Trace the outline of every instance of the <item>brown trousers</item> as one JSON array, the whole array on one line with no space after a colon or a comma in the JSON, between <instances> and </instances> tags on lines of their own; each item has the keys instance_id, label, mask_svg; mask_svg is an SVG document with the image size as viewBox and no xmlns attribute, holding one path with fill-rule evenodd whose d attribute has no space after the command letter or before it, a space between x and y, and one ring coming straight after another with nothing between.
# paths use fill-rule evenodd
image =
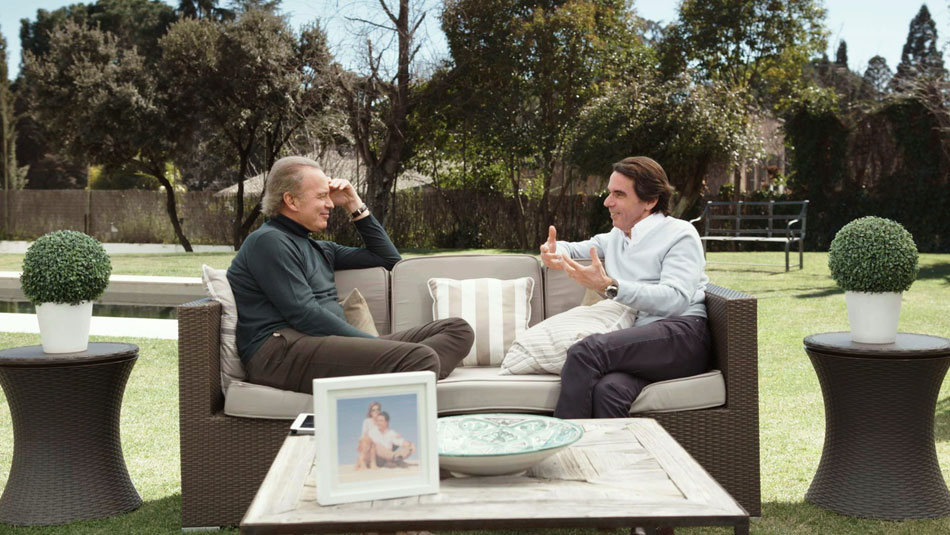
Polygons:
<instances>
[{"instance_id":1,"label":"brown trousers","mask_svg":"<svg viewBox=\"0 0 950 535\"><path fill-rule=\"evenodd\" d=\"M440 380L449 375L468 353L474 339L473 330L467 322L458 318L434 321L419 327L374 338L366 338L335 336L313 337L287 327L273 333L250 359L245 366L249 382L277 388L312 394L312 379L332 377L429 370L435 372Z\"/></svg>"}]
</instances>

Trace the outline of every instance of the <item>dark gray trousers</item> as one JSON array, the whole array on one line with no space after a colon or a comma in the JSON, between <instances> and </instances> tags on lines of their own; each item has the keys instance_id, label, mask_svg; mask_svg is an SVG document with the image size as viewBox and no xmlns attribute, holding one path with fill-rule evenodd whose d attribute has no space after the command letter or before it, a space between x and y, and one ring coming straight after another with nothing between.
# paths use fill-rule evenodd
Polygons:
<instances>
[{"instance_id":1,"label":"dark gray trousers","mask_svg":"<svg viewBox=\"0 0 950 535\"><path fill-rule=\"evenodd\" d=\"M690 376L705 372L708 368L711 342L705 318L697 316L681 316L607 333L588 336L570 347L561 375L561 391L554 413L558 418L611 418L628 417L630 406L645 386L652 382Z\"/></svg>"},{"instance_id":2,"label":"dark gray trousers","mask_svg":"<svg viewBox=\"0 0 950 535\"><path fill-rule=\"evenodd\" d=\"M276 331L245 364L249 383L312 394L312 379L332 377L431 370L441 379L449 375L468 353L474 339L473 330L467 322L457 317L434 321L419 327L374 338L331 336L319 337L309 336L290 328Z\"/></svg>"}]
</instances>

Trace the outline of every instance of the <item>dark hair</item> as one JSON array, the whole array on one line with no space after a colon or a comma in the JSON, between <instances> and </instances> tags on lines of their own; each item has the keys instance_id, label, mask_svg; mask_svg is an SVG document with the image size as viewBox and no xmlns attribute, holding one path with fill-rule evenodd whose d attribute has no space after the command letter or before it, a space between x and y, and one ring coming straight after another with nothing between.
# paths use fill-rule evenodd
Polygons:
<instances>
[{"instance_id":1,"label":"dark hair","mask_svg":"<svg viewBox=\"0 0 950 535\"><path fill-rule=\"evenodd\" d=\"M613 164L613 170L633 180L634 191L639 198L644 201L658 200L656 204L651 211L651 213L661 212L668 216L671 210L670 202L674 189L670 184L666 174L660 164L648 157L642 156L626 157L619 162Z\"/></svg>"},{"instance_id":2,"label":"dark hair","mask_svg":"<svg viewBox=\"0 0 950 535\"><path fill-rule=\"evenodd\" d=\"M383 416L387 422L387 424L390 420L390 417L388 413L384 411L381 411L378 416Z\"/></svg>"},{"instance_id":3,"label":"dark hair","mask_svg":"<svg viewBox=\"0 0 950 535\"><path fill-rule=\"evenodd\" d=\"M374 406L378 408L381 412L381 405L378 401L374 401L370 403L367 413L367 417L373 416L372 415L372 410Z\"/></svg>"}]
</instances>

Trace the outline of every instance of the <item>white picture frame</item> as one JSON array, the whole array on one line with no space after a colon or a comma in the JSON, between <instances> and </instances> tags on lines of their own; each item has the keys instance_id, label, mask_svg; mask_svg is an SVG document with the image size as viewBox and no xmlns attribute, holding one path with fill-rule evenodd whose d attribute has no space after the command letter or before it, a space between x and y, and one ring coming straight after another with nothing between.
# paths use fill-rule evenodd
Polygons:
<instances>
[{"instance_id":1,"label":"white picture frame","mask_svg":"<svg viewBox=\"0 0 950 535\"><path fill-rule=\"evenodd\" d=\"M314 471L316 475L317 503L325 505L439 493L439 472L437 439L435 373L428 371L317 379L313 380L314 418L316 449Z\"/></svg>"}]
</instances>

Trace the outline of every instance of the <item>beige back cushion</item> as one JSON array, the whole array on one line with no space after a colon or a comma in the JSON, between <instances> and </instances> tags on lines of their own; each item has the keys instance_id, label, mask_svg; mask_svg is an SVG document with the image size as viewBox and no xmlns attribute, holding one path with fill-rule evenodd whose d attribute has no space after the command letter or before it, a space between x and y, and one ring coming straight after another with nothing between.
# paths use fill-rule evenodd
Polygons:
<instances>
[{"instance_id":1,"label":"beige back cushion","mask_svg":"<svg viewBox=\"0 0 950 535\"><path fill-rule=\"evenodd\" d=\"M563 270L555 270L543 267L544 283L543 289L544 299L544 317L549 318L555 315L573 308L584 301L586 289L575 281L569 278ZM583 265L590 265L590 260L577 260Z\"/></svg>"},{"instance_id":2,"label":"beige back cushion","mask_svg":"<svg viewBox=\"0 0 950 535\"><path fill-rule=\"evenodd\" d=\"M531 312L529 326L542 321L544 308L542 293L539 289L542 281L541 264L536 257L524 254L507 254L503 255L442 255L408 258L397 263L392 272L392 332L396 332L431 322L433 301L429 294L427 282L431 278L473 279L480 278L513 279L528 277L534 278L534 290L531 300ZM579 295L574 305L580 302Z\"/></svg>"}]
</instances>

